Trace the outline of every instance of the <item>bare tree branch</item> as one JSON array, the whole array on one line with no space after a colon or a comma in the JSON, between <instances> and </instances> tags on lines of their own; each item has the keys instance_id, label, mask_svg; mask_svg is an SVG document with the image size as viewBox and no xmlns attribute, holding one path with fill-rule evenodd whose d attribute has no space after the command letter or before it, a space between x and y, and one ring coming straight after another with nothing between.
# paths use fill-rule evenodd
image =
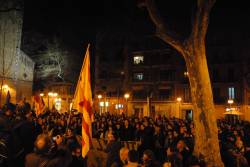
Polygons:
<instances>
[{"instance_id":1,"label":"bare tree branch","mask_svg":"<svg viewBox=\"0 0 250 167\"><path fill-rule=\"evenodd\" d=\"M164 22L159 13L154 2L154 0L145 0L146 4L145 4L148 11L151 19L156 26L157 30L157 34L156 35L165 42L167 43L173 47L178 51L181 53L183 52L183 43L180 37L175 33L171 31L170 30Z\"/></svg>"},{"instance_id":2,"label":"bare tree branch","mask_svg":"<svg viewBox=\"0 0 250 167\"><path fill-rule=\"evenodd\" d=\"M191 38L193 39L204 40L206 35L209 22L209 14L216 1L217 0L197 0L197 10L193 20L192 27L192 31L190 37Z\"/></svg>"}]
</instances>

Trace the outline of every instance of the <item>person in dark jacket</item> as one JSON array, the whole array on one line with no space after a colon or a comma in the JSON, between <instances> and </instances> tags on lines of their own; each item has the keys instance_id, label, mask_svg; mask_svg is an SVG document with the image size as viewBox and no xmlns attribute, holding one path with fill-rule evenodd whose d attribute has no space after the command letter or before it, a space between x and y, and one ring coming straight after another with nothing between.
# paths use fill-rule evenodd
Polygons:
<instances>
[{"instance_id":1,"label":"person in dark jacket","mask_svg":"<svg viewBox=\"0 0 250 167\"><path fill-rule=\"evenodd\" d=\"M161 167L160 163L159 162L155 160L155 156L153 152L150 150L146 150L143 152L143 156L142 158L144 167Z\"/></svg>"},{"instance_id":2,"label":"person in dark jacket","mask_svg":"<svg viewBox=\"0 0 250 167\"><path fill-rule=\"evenodd\" d=\"M72 159L71 163L70 163L69 167L87 167L87 157L83 158L82 159L82 154L80 145L77 143L73 141L69 142L71 143L67 143L69 144L67 145L70 151L71 151Z\"/></svg>"},{"instance_id":3,"label":"person in dark jacket","mask_svg":"<svg viewBox=\"0 0 250 167\"><path fill-rule=\"evenodd\" d=\"M119 154L120 152L119 156L120 155L118 160L117 160L110 166L113 167L122 167L127 164L128 157L129 149L125 147L123 147L122 149L121 147Z\"/></svg>"},{"instance_id":4,"label":"person in dark jacket","mask_svg":"<svg viewBox=\"0 0 250 167\"><path fill-rule=\"evenodd\" d=\"M56 145L51 142L51 140L48 135L44 134L40 134L37 138L35 142L35 147L34 152L27 155L25 161L25 167L68 167L71 161L71 155L69 151L68 151L66 147L60 146L57 148L56 149Z\"/></svg>"},{"instance_id":5,"label":"person in dark jacket","mask_svg":"<svg viewBox=\"0 0 250 167\"><path fill-rule=\"evenodd\" d=\"M141 144L138 151L139 151L140 157L142 156L144 150L148 149L153 150L154 150L154 130L151 126L150 127L148 122L146 119L144 122L144 128L142 132L141 133Z\"/></svg>"},{"instance_id":6,"label":"person in dark jacket","mask_svg":"<svg viewBox=\"0 0 250 167\"><path fill-rule=\"evenodd\" d=\"M116 140L115 134L110 133L109 135L108 133L108 143L105 151L106 151L108 155L107 154L107 158L106 167L111 167L111 166L114 162L119 160L119 151L122 147L121 143L120 142Z\"/></svg>"},{"instance_id":7,"label":"person in dark jacket","mask_svg":"<svg viewBox=\"0 0 250 167\"><path fill-rule=\"evenodd\" d=\"M129 123L128 120L125 120L124 122L124 126L122 130L122 134L121 139L123 141L131 141L133 138L133 131L132 127Z\"/></svg>"},{"instance_id":8,"label":"person in dark jacket","mask_svg":"<svg viewBox=\"0 0 250 167\"><path fill-rule=\"evenodd\" d=\"M2 112L0 116L0 166L13 167L19 166L22 167L22 165L24 157L24 151L22 143L19 138L18 134L15 132L13 127L14 125L14 115L16 108L15 104L9 103L4 105Z\"/></svg>"}]
</instances>

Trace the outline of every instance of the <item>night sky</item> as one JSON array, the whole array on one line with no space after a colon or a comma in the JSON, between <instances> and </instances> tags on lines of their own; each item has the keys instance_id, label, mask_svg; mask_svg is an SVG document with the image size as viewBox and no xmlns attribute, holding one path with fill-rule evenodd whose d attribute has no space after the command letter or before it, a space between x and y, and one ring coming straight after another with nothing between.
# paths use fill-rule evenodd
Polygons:
<instances>
[{"instance_id":1,"label":"night sky","mask_svg":"<svg viewBox=\"0 0 250 167\"><path fill-rule=\"evenodd\" d=\"M105 38L102 40L106 42L107 50L110 48L109 52L115 52L114 47L111 47L115 40L123 40L129 32L131 36L140 34L141 35L154 34L155 27L150 20L145 9L137 8L137 0L107 0L103 1L99 0L80 1L66 0L25 0L24 9L23 38L33 36L32 32L41 34L45 37L49 38L54 35L61 36L66 47L74 52L71 56L76 56L76 60L82 59L87 43L91 43L94 49L95 46L97 34L101 32L105 34ZM238 44L245 41L238 40L242 37L250 39L250 35L249 31L250 27L250 8L245 0L230 1L226 0L217 0L217 1L211 13L210 24L208 30L208 39L211 34L225 34L222 36L235 36ZM175 30L182 35L187 35L190 28L190 17L192 13L195 0L183 1L185 0L176 0L172 1L166 0L156 0L158 6L161 14L165 18L171 29ZM24 46L25 48L29 48L31 46Z\"/></svg>"},{"instance_id":2,"label":"night sky","mask_svg":"<svg viewBox=\"0 0 250 167\"><path fill-rule=\"evenodd\" d=\"M84 1L80 2L71 0L25 0L24 19L24 31L34 31L48 35L57 34L63 37L68 45L79 49L86 41L94 42L96 33L102 28L107 27L113 31L109 33L123 31L124 29L133 27L133 31L143 32L148 33L147 30L151 31L151 27L152 25L145 10L137 8L135 0L112 0L102 1L98 0ZM217 31L221 31L221 29L227 29L235 31L248 31L250 20L250 11L246 1L236 1L218 0L211 14L211 22L209 29ZM179 26L170 26L174 29L182 33L188 30L190 20L189 20L192 7L192 3L189 1L178 0L172 1L162 0L158 0L159 8L162 14L171 25L177 24ZM185 27L184 30L181 28Z\"/></svg>"}]
</instances>

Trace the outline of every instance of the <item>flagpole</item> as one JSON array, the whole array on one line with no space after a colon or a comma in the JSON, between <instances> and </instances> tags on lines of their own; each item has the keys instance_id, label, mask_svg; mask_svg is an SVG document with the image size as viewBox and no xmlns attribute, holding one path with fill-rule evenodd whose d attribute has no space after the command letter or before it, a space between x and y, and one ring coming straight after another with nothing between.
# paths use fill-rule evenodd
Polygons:
<instances>
[{"instance_id":1,"label":"flagpole","mask_svg":"<svg viewBox=\"0 0 250 167\"><path fill-rule=\"evenodd\" d=\"M89 52L90 44L88 43L86 52L85 53L84 59L82 65L80 73L77 84L73 99L72 104L72 106L69 112L69 117L68 117L66 130L67 132L67 128L68 129L71 117L71 112L73 108L74 104L74 98L75 100L77 89L78 91L79 83L80 79L82 71L83 71L83 69L86 59L87 52Z\"/></svg>"}]
</instances>

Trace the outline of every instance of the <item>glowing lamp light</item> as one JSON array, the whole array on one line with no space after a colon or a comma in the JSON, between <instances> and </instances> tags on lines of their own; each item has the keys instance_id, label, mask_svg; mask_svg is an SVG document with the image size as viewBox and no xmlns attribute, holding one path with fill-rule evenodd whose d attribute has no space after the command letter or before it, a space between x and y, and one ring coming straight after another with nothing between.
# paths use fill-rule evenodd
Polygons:
<instances>
[{"instance_id":1,"label":"glowing lamp light","mask_svg":"<svg viewBox=\"0 0 250 167\"><path fill-rule=\"evenodd\" d=\"M50 92L49 91L48 96L53 96L53 94L54 93Z\"/></svg>"},{"instance_id":2,"label":"glowing lamp light","mask_svg":"<svg viewBox=\"0 0 250 167\"><path fill-rule=\"evenodd\" d=\"M8 90L9 88L10 87L6 84L5 83L2 87L2 89Z\"/></svg>"},{"instance_id":3,"label":"glowing lamp light","mask_svg":"<svg viewBox=\"0 0 250 167\"><path fill-rule=\"evenodd\" d=\"M44 95L44 93L40 93L40 96L43 97Z\"/></svg>"},{"instance_id":4,"label":"glowing lamp light","mask_svg":"<svg viewBox=\"0 0 250 167\"><path fill-rule=\"evenodd\" d=\"M182 98L181 97L177 97L176 101L177 100L179 102L183 101L182 100Z\"/></svg>"},{"instance_id":5,"label":"glowing lamp light","mask_svg":"<svg viewBox=\"0 0 250 167\"><path fill-rule=\"evenodd\" d=\"M233 99L229 99L228 102L228 104L233 104L234 103Z\"/></svg>"},{"instance_id":6,"label":"glowing lamp light","mask_svg":"<svg viewBox=\"0 0 250 167\"><path fill-rule=\"evenodd\" d=\"M104 107L104 106L108 107L109 106L109 102L101 102L99 103L100 107Z\"/></svg>"},{"instance_id":7,"label":"glowing lamp light","mask_svg":"<svg viewBox=\"0 0 250 167\"><path fill-rule=\"evenodd\" d=\"M105 106L108 107L109 106L109 102L105 102Z\"/></svg>"},{"instance_id":8,"label":"glowing lamp light","mask_svg":"<svg viewBox=\"0 0 250 167\"><path fill-rule=\"evenodd\" d=\"M104 102L100 102L99 104L102 108L104 106Z\"/></svg>"},{"instance_id":9,"label":"glowing lamp light","mask_svg":"<svg viewBox=\"0 0 250 167\"><path fill-rule=\"evenodd\" d=\"M98 95L98 99L101 99L102 97L102 95Z\"/></svg>"},{"instance_id":10,"label":"glowing lamp light","mask_svg":"<svg viewBox=\"0 0 250 167\"><path fill-rule=\"evenodd\" d=\"M56 97L55 102L61 102L61 98L57 98Z\"/></svg>"},{"instance_id":11,"label":"glowing lamp light","mask_svg":"<svg viewBox=\"0 0 250 167\"><path fill-rule=\"evenodd\" d=\"M125 99L128 99L130 96L127 92L124 96Z\"/></svg>"}]
</instances>

